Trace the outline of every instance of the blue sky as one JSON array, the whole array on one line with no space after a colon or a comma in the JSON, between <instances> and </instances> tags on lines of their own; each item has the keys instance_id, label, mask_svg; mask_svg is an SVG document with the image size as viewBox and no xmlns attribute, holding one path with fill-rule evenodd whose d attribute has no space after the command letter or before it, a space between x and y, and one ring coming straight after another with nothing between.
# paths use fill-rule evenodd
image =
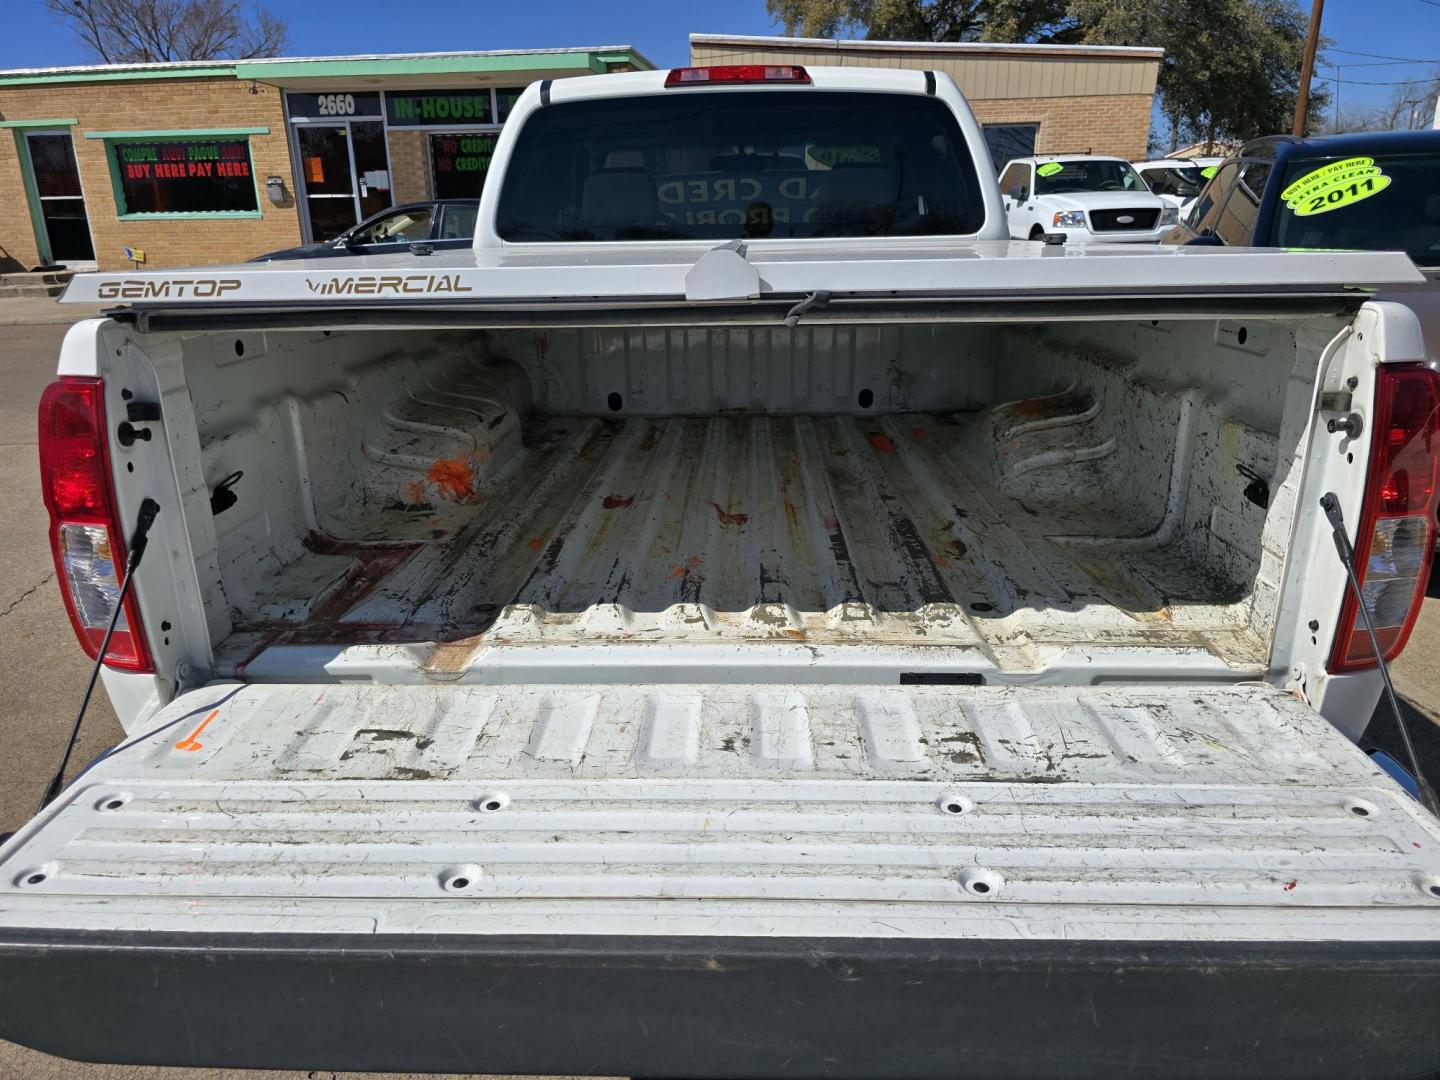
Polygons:
<instances>
[{"instance_id":1,"label":"blue sky","mask_svg":"<svg viewBox=\"0 0 1440 1080\"><path fill-rule=\"evenodd\" d=\"M685 63L688 32L763 34L778 32L765 10L764 0L710 0L702 5L668 0L533 0L507 3L494 0L437 0L405 7L386 0L269 0L269 7L290 21L292 55L546 47L560 45L633 44L660 67ZM1382 104L1392 92L1390 85L1369 85L1420 76L1440 67L1440 0L1326 0L1324 31L1335 43L1329 59L1343 65L1342 102L1346 104ZM58 65L91 60L65 29L55 24L40 0L2 0L7 12L6 34L0 41L0 68ZM1409 65L1387 63L1370 56L1342 54L1339 49L1434 63Z\"/></svg>"}]
</instances>

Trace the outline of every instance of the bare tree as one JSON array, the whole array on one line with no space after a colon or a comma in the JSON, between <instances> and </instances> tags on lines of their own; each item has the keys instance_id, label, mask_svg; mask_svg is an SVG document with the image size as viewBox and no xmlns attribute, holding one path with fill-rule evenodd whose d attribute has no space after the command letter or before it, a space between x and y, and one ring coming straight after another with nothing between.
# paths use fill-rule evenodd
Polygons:
<instances>
[{"instance_id":1,"label":"bare tree","mask_svg":"<svg viewBox=\"0 0 1440 1080\"><path fill-rule=\"evenodd\" d=\"M1437 97L1440 93L1440 68L1428 76L1398 85L1393 89L1389 102L1381 109L1387 129L1428 128L1435 119Z\"/></svg>"},{"instance_id":2,"label":"bare tree","mask_svg":"<svg viewBox=\"0 0 1440 1080\"><path fill-rule=\"evenodd\" d=\"M59 22L69 27L98 58L107 63L170 62L188 60L239 59L279 55L286 47L288 30L286 22L258 4L251 6L243 0L45 0L46 5Z\"/></svg>"}]
</instances>

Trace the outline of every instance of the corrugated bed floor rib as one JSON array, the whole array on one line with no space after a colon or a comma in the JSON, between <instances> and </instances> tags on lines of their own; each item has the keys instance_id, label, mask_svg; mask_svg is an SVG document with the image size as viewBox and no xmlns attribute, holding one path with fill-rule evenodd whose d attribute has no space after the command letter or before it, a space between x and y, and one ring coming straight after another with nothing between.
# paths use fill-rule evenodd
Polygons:
<instances>
[{"instance_id":1,"label":"corrugated bed floor rib","mask_svg":"<svg viewBox=\"0 0 1440 1080\"><path fill-rule=\"evenodd\" d=\"M1029 641L1193 646L1231 660L1254 655L1257 648L1236 608L1214 599L1227 587L1211 583L1193 604L1183 598L1194 582L1165 582L1132 543L1123 551L1065 543L1065 535L1134 537L1156 525L1083 515L1038 514L979 478L959 452L964 431L975 415L872 417L540 419L526 429L526 461L477 497L472 520L450 536L423 543L397 563L392 546L371 549L370 577L354 573L329 601L309 610L307 638L449 640L483 634L492 640L702 639L842 641L994 646ZM365 545L339 545L363 564Z\"/></svg>"}]
</instances>

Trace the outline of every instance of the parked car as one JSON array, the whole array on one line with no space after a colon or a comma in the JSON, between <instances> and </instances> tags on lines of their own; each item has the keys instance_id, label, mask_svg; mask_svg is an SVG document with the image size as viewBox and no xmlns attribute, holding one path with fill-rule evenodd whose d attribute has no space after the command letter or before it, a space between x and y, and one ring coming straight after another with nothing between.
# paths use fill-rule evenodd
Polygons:
<instances>
[{"instance_id":1,"label":"parked car","mask_svg":"<svg viewBox=\"0 0 1440 1080\"><path fill-rule=\"evenodd\" d=\"M58 590L127 733L0 847L0 1037L88 1061L245 1067L664 1077L961 1078L1432 1076L1440 1064L1440 823L1356 747L1382 680L1320 502L1343 510L1387 659L1402 650L1426 591L1440 379L1417 355L1414 313L1369 291L1420 278L1404 255L1021 244L1010 233L980 124L943 72L750 64L550 80L521 93L498 140L471 251L77 276L64 300L135 303L70 327L40 409L38 453ZM1118 185L1058 194L1087 213L1168 210L1124 161L1041 162Z\"/></svg>"},{"instance_id":2,"label":"parked car","mask_svg":"<svg viewBox=\"0 0 1440 1080\"><path fill-rule=\"evenodd\" d=\"M1154 194L1129 162L1116 158L1087 155L1062 155L1019 158L1008 162L1000 176L1010 236L1017 239L1039 239L1048 234L1064 236L1068 244L1157 242L1178 219L1178 207Z\"/></svg>"},{"instance_id":3,"label":"parked car","mask_svg":"<svg viewBox=\"0 0 1440 1080\"><path fill-rule=\"evenodd\" d=\"M1281 135L1254 140L1221 165L1184 220L1165 237L1166 244L1405 251L1420 268L1440 271L1440 130L1372 132L1310 138Z\"/></svg>"},{"instance_id":4,"label":"parked car","mask_svg":"<svg viewBox=\"0 0 1440 1080\"><path fill-rule=\"evenodd\" d=\"M390 207L366 219L332 240L292 247L257 256L250 262L264 262L403 253L412 243L423 242L438 250L466 248L472 243L479 199L451 199L406 203Z\"/></svg>"},{"instance_id":5,"label":"parked car","mask_svg":"<svg viewBox=\"0 0 1440 1080\"><path fill-rule=\"evenodd\" d=\"M1165 199L1177 208L1182 219L1208 180L1200 166L1182 159L1153 159L1132 164L1146 182L1152 192Z\"/></svg>"}]
</instances>

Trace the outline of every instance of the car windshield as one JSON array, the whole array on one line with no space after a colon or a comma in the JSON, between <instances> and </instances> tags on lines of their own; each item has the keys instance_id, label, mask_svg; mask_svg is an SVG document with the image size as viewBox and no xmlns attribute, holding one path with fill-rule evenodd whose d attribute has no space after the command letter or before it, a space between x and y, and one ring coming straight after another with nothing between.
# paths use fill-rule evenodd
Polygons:
<instances>
[{"instance_id":1,"label":"car windshield","mask_svg":"<svg viewBox=\"0 0 1440 1080\"><path fill-rule=\"evenodd\" d=\"M1061 162L1041 162L1036 169L1036 193L1040 195L1091 192L1144 192L1150 190L1131 165L1124 161L1086 159Z\"/></svg>"},{"instance_id":2,"label":"car windshield","mask_svg":"<svg viewBox=\"0 0 1440 1080\"><path fill-rule=\"evenodd\" d=\"M1279 247L1405 251L1419 266L1440 267L1440 152L1294 160L1286 168L1269 242Z\"/></svg>"},{"instance_id":3,"label":"car windshield","mask_svg":"<svg viewBox=\"0 0 1440 1080\"><path fill-rule=\"evenodd\" d=\"M1158 194L1165 194L1188 198L1197 195L1206 182L1198 167L1188 165L1180 166L1176 165L1145 170L1144 176L1151 190Z\"/></svg>"},{"instance_id":4,"label":"car windshield","mask_svg":"<svg viewBox=\"0 0 1440 1080\"><path fill-rule=\"evenodd\" d=\"M429 236L432 208L427 206L406 209L380 218L368 225L359 228L348 237L352 243L369 244L411 242L426 240Z\"/></svg>"},{"instance_id":5,"label":"car windshield","mask_svg":"<svg viewBox=\"0 0 1440 1080\"><path fill-rule=\"evenodd\" d=\"M984 220L984 204L976 171L952 111L941 100L917 95L788 90L695 91L681 88L650 96L558 103L531 113L518 135L499 199L496 230L505 241L610 241L948 235L977 233Z\"/></svg>"}]
</instances>

